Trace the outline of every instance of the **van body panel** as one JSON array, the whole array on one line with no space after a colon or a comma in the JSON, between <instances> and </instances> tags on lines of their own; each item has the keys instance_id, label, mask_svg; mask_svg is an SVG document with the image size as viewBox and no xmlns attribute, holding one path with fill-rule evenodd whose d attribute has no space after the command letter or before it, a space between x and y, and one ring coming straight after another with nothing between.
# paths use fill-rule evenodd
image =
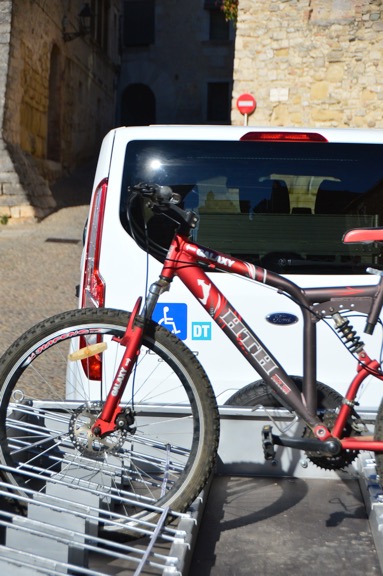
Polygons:
<instances>
[{"instance_id":1,"label":"van body panel","mask_svg":"<svg viewBox=\"0 0 383 576\"><path fill-rule=\"evenodd\" d=\"M330 143L362 145L367 144L381 144L383 157L383 130L323 129L310 129L216 126L150 126L145 127L118 128L106 135L102 145L94 183L94 190L103 178L108 178L108 187L103 226L100 259L100 271L106 285L105 306L131 310L138 296L144 294L148 286L157 279L161 266L158 258L149 255L132 239L121 216L121 195L126 192L123 188L127 146L132 142L181 141L237 142L248 132L288 132L321 134ZM197 355L209 375L219 403L224 403L233 392L259 378L252 368L213 322L211 318L176 278L169 293L161 295L157 321L169 326L176 320L181 323L185 342ZM247 321L289 374L302 375L302 316L296 303L274 290L232 275L211 272L209 276ZM317 378L343 394L355 371L356 361L339 341L331 327L320 321L318 325L318 353ZM301 287L328 286L350 286L377 283L376 277L362 273L314 273L285 273L286 276ZM381 353L382 330L378 325L373 336L363 334L364 320L360 317L351 318L370 355L379 358ZM309 215L298 214L291 221L304 238L313 233L315 215L310 222ZM370 384L368 379L361 401L364 408L375 407L381 395L376 389L377 381ZM277 240L286 220L279 213L271 216ZM263 225L267 231L267 216L257 214L257 230ZM267 319L271 314L282 317L281 323L273 324ZM365 221L375 226L383 224L372 216ZM216 216L223 222L226 217L222 212ZM297 318L291 323L284 323L285 319ZM274 146L283 145L270 143L270 155ZM171 311L166 318L164 305ZM308 142L304 145L309 149L312 144ZM330 221L336 223L337 214ZM177 316L179 310L183 310L182 316ZM187 305L183 309L174 305ZM373 258L380 259L374 252Z\"/></svg>"}]
</instances>

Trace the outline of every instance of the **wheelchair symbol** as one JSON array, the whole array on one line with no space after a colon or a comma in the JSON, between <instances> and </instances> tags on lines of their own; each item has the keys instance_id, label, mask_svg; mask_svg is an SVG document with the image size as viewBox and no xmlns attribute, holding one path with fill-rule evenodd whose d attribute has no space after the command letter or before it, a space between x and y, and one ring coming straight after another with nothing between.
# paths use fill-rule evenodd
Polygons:
<instances>
[{"instance_id":1,"label":"wheelchair symbol","mask_svg":"<svg viewBox=\"0 0 383 576\"><path fill-rule=\"evenodd\" d=\"M157 304L153 314L153 319L160 325L164 327L184 341L187 337L187 305L183 303L167 303L165 304Z\"/></svg>"},{"instance_id":2,"label":"wheelchair symbol","mask_svg":"<svg viewBox=\"0 0 383 576\"><path fill-rule=\"evenodd\" d=\"M163 318L159 320L158 325L163 325L167 328L173 333L175 334L179 334L182 330L178 330L175 323L173 318L168 316L169 308L168 306L164 306L163 309L163 314L164 314Z\"/></svg>"}]
</instances>

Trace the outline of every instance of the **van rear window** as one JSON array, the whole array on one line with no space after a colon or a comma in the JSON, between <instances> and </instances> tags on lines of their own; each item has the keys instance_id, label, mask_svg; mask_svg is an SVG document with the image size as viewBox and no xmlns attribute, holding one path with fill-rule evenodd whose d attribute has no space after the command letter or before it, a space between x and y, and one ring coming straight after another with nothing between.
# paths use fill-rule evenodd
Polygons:
<instances>
[{"instance_id":1,"label":"van rear window","mask_svg":"<svg viewBox=\"0 0 383 576\"><path fill-rule=\"evenodd\" d=\"M319 274L363 273L367 266L382 263L380 246L376 244L364 245L343 245L342 240L343 233L350 228L383 226L383 146L376 144L296 143L235 141L129 141L126 151L121 197L121 222L130 235L134 226L127 216L128 187L143 182L170 186L182 196L184 207L192 208L201 217L193 239L200 244L244 259L280 273ZM135 238L145 248L143 227L149 231L151 253L162 260L173 233L172 225L164 216L143 215L137 206L132 213L136 223Z\"/></svg>"}]
</instances>

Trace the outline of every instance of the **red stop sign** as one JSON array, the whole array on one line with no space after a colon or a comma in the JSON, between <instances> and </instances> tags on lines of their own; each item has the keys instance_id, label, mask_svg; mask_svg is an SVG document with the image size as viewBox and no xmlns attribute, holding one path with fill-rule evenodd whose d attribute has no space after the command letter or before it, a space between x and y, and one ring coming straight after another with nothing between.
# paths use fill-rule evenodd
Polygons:
<instances>
[{"instance_id":1,"label":"red stop sign","mask_svg":"<svg viewBox=\"0 0 383 576\"><path fill-rule=\"evenodd\" d=\"M254 97L250 94L249 93L245 93L241 95L240 95L237 100L237 107L240 113L244 115L246 115L250 114L255 111L256 105L256 101Z\"/></svg>"}]
</instances>

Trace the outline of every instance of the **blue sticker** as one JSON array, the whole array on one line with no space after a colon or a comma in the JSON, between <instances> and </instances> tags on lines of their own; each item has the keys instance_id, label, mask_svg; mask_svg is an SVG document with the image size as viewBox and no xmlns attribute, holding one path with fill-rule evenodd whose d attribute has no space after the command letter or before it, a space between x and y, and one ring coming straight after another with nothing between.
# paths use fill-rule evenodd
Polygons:
<instances>
[{"instance_id":1,"label":"blue sticker","mask_svg":"<svg viewBox=\"0 0 383 576\"><path fill-rule=\"evenodd\" d=\"M187 305L183 303L162 303L156 305L153 315L153 320L167 329L179 338L183 340L187 339Z\"/></svg>"},{"instance_id":2,"label":"blue sticker","mask_svg":"<svg viewBox=\"0 0 383 576\"><path fill-rule=\"evenodd\" d=\"M192 322L192 336L191 336L193 340L211 340L211 322Z\"/></svg>"}]
</instances>

